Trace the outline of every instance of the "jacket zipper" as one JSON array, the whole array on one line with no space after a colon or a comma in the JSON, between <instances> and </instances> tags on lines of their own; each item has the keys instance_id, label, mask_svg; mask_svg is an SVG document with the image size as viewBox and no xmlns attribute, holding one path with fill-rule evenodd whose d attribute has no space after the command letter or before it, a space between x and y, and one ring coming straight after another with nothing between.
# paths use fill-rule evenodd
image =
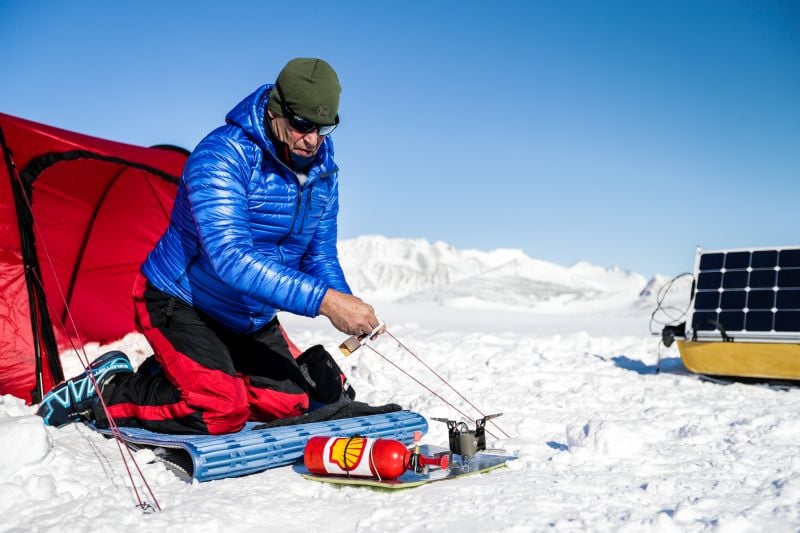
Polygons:
<instances>
[{"instance_id":1,"label":"jacket zipper","mask_svg":"<svg viewBox=\"0 0 800 533\"><path fill-rule=\"evenodd\" d=\"M302 202L302 199L304 191L303 187L301 186L298 194L293 215L293 219L287 234L282 237L277 244L277 249L279 253L282 264L285 259L281 247L285 240L291 235L295 225Z\"/></svg>"},{"instance_id":2,"label":"jacket zipper","mask_svg":"<svg viewBox=\"0 0 800 533\"><path fill-rule=\"evenodd\" d=\"M303 214L298 232L298 234L302 234L303 228L304 228L304 224L307 218L312 195L311 192L313 188L313 185L307 189L308 192L306 202L303 210Z\"/></svg>"}]
</instances>

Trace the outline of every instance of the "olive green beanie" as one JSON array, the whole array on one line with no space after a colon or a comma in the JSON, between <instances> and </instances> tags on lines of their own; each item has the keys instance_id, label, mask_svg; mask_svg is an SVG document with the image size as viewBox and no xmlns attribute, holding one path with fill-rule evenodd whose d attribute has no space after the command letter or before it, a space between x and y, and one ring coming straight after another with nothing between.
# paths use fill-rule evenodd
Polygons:
<instances>
[{"instance_id":1,"label":"olive green beanie","mask_svg":"<svg viewBox=\"0 0 800 533\"><path fill-rule=\"evenodd\" d=\"M279 74L276 82L286 100L284 104L295 114L318 125L329 125L334 123L338 112L339 99L341 90L337 74L329 64L321 59L307 58L297 58L288 62ZM269 95L268 109L280 117L284 115L281 105L281 98L274 86Z\"/></svg>"}]
</instances>

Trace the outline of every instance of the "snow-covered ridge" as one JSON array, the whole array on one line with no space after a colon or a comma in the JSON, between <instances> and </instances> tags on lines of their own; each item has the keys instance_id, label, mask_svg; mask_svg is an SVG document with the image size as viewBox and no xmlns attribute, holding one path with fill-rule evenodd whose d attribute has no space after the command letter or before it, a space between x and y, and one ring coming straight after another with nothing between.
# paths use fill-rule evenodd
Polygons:
<instances>
[{"instance_id":1,"label":"snow-covered ridge","mask_svg":"<svg viewBox=\"0 0 800 533\"><path fill-rule=\"evenodd\" d=\"M605 268L583 262L567 267L532 258L519 249L499 249L488 252L469 249L461 250L443 242L430 242L424 239L392 239L381 236L363 236L339 242L340 258L349 282L356 293L373 301L419 303L431 303L451 307L510 308L533 311L554 311L601 310L605 308L623 308L652 298L645 289L649 284L644 276L615 267ZM651 281L650 292L662 285L664 280L660 277Z\"/></svg>"}]
</instances>

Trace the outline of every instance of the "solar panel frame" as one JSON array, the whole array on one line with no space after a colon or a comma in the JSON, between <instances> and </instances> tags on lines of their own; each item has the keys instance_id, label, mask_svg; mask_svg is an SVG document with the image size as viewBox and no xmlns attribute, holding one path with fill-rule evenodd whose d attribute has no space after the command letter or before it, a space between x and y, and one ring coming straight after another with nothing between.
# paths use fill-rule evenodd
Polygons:
<instances>
[{"instance_id":1,"label":"solar panel frame","mask_svg":"<svg viewBox=\"0 0 800 533\"><path fill-rule=\"evenodd\" d=\"M732 339L737 341L760 342L783 342L800 343L800 246L707 249L697 248L694 267L695 284L686 334L690 338L700 341L722 341Z\"/></svg>"}]
</instances>

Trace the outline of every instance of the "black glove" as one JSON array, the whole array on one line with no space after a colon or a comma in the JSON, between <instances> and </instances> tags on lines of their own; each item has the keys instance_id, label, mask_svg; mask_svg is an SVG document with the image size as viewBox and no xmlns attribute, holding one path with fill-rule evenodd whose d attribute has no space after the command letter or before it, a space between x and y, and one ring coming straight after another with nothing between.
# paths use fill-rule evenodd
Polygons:
<instances>
[{"instance_id":1,"label":"black glove","mask_svg":"<svg viewBox=\"0 0 800 533\"><path fill-rule=\"evenodd\" d=\"M326 404L332 404L345 397L354 400L356 393L332 356L320 345L315 345L301 354L296 360L308 384L309 396L312 400Z\"/></svg>"}]
</instances>

